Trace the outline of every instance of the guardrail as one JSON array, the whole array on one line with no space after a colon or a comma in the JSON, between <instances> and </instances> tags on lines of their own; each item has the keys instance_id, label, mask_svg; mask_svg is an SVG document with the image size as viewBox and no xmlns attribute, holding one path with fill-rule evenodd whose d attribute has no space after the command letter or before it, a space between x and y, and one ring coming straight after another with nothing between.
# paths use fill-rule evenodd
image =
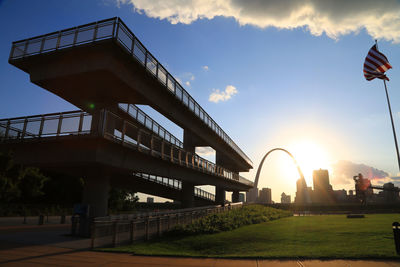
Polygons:
<instances>
[{"instance_id":1,"label":"guardrail","mask_svg":"<svg viewBox=\"0 0 400 267\"><path fill-rule=\"evenodd\" d=\"M225 206L210 206L194 208L163 212L144 213L127 215L122 215L102 217L94 219L91 225L91 245L92 249L96 247L111 245L114 247L124 243L132 243L138 240L147 240L161 236L163 232L167 231L177 225L182 225L191 223L195 220L204 217L211 213L216 213L242 207L243 203L233 203Z\"/></svg>"},{"instance_id":2,"label":"guardrail","mask_svg":"<svg viewBox=\"0 0 400 267\"><path fill-rule=\"evenodd\" d=\"M143 173L134 173L135 176L144 179L157 183L161 184L165 186L179 190L183 189L182 188L182 181L176 179L158 176L156 175L147 174ZM194 195L197 197L212 201L215 201L215 195L199 188L195 186L194 191Z\"/></svg>"},{"instance_id":3,"label":"guardrail","mask_svg":"<svg viewBox=\"0 0 400 267\"><path fill-rule=\"evenodd\" d=\"M68 111L70 112L53 113L49 114L3 119L0 120L0 140L13 139L22 139L37 138L57 136L74 135L90 134L92 116L86 112L80 111Z\"/></svg>"},{"instance_id":4,"label":"guardrail","mask_svg":"<svg viewBox=\"0 0 400 267\"><path fill-rule=\"evenodd\" d=\"M136 60L163 85L166 90L172 94L178 99L206 125L213 131L236 152L250 165L252 165L252 161L236 144L180 84L144 46L131 31L120 18L115 17L110 19L104 20L67 29L35 37L18 41L12 43L12 47L9 58L9 61L20 59L29 56L51 52L67 48L83 45L108 39L114 39L130 56Z\"/></svg>"},{"instance_id":5,"label":"guardrail","mask_svg":"<svg viewBox=\"0 0 400 267\"><path fill-rule=\"evenodd\" d=\"M159 137L136 126L129 121L121 118L110 111L104 110L104 120L103 131L104 137L114 141L119 142L123 145L151 155L176 164L201 171L213 175L239 182L239 175L227 169L217 165L201 157L194 153L188 152L179 147L169 143L169 144ZM150 140L146 143L142 142L142 140Z\"/></svg>"},{"instance_id":6,"label":"guardrail","mask_svg":"<svg viewBox=\"0 0 400 267\"><path fill-rule=\"evenodd\" d=\"M125 104L121 103L118 105L120 109L124 111L128 114L134 119L159 136L165 140L179 147L183 148L183 143L177 138L164 128L155 121L138 107L136 105L130 104Z\"/></svg>"}]
</instances>

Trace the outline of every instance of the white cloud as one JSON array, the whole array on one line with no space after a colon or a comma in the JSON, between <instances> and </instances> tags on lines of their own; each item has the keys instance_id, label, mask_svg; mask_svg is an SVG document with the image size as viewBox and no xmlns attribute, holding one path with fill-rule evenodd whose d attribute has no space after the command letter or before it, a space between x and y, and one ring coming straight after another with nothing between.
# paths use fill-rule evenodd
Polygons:
<instances>
[{"instance_id":1,"label":"white cloud","mask_svg":"<svg viewBox=\"0 0 400 267\"><path fill-rule=\"evenodd\" d=\"M214 154L215 152L215 150L213 148L209 147L196 147L196 153L199 155L204 157L205 156L210 156Z\"/></svg>"},{"instance_id":2,"label":"white cloud","mask_svg":"<svg viewBox=\"0 0 400 267\"><path fill-rule=\"evenodd\" d=\"M333 165L332 184L354 184L353 177L359 173L363 174L364 177L372 180L372 182L386 182L390 180L387 172L378 169L364 164L360 164L354 163L350 161L341 160L334 164Z\"/></svg>"},{"instance_id":3,"label":"white cloud","mask_svg":"<svg viewBox=\"0 0 400 267\"><path fill-rule=\"evenodd\" d=\"M191 85L189 81L186 81L185 84L186 86L190 86Z\"/></svg>"},{"instance_id":4,"label":"white cloud","mask_svg":"<svg viewBox=\"0 0 400 267\"><path fill-rule=\"evenodd\" d=\"M212 19L217 16L232 17L241 25L253 25L261 28L274 27L281 29L305 28L312 34L318 36L325 33L330 37L336 39L340 36L351 33L357 33L363 28L373 37L378 39L382 38L396 42L400 42L400 2L393 0L378 1L374 0L281 0L250 1L242 0L157 0L116 0L118 5L125 4L131 4L136 12L143 13L152 18L166 19L173 24L179 23L188 24L200 19Z\"/></svg>"},{"instance_id":5,"label":"white cloud","mask_svg":"<svg viewBox=\"0 0 400 267\"><path fill-rule=\"evenodd\" d=\"M202 67L204 69L202 70L208 71L209 69L210 68L206 65Z\"/></svg>"},{"instance_id":6,"label":"white cloud","mask_svg":"<svg viewBox=\"0 0 400 267\"><path fill-rule=\"evenodd\" d=\"M237 94L238 91L237 90L233 85L227 85L224 91L219 91L221 90L217 89L212 92L209 97L209 101L212 102L217 103L221 101L226 101L230 99L233 95Z\"/></svg>"}]
</instances>

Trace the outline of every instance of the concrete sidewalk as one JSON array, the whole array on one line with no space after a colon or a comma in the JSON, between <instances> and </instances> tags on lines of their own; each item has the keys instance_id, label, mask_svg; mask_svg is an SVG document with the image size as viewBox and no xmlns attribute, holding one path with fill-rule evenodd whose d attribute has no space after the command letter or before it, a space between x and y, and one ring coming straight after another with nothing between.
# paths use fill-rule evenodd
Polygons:
<instances>
[{"instance_id":1,"label":"concrete sidewalk","mask_svg":"<svg viewBox=\"0 0 400 267\"><path fill-rule=\"evenodd\" d=\"M371 261L331 260L327 261L313 260L298 261L294 260L238 260L234 259L194 258L160 257L135 256L130 254L118 253L110 253L96 252L88 250L90 243L90 239L79 238L68 236L69 229L69 225L43 225L41 226L26 225L22 226L0 226L0 266L113 266L129 266L146 267L155 266L159 267L164 266L196 266L200 267L205 266L213 266L245 267L249 266L256 267L268 266L287 267L291 266L298 267L315 267L324 266L328 267L341 266L351 267L377 266L381 267L400 266L400 262L392 261Z\"/></svg>"},{"instance_id":2,"label":"concrete sidewalk","mask_svg":"<svg viewBox=\"0 0 400 267\"><path fill-rule=\"evenodd\" d=\"M120 253L107 253L88 251L81 251L51 246L37 246L17 247L0 250L0 266L44 266L48 265L55 266L117 266L158 267L162 266L171 267L176 266L221 267L225 266L234 267L265 267L270 266L275 267L287 267L291 266L296 267L331 267L338 266L367 267L371 266L387 267L400 266L400 262L388 261L366 261L334 260L327 261L313 260L300 261L290 260L249 260L217 259L180 258L168 257L154 257L136 256Z\"/></svg>"}]
</instances>

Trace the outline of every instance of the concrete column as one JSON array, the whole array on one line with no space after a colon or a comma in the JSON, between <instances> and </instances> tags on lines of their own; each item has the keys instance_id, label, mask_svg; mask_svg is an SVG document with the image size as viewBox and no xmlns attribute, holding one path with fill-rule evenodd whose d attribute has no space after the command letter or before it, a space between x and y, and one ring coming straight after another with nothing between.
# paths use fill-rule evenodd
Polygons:
<instances>
[{"instance_id":1,"label":"concrete column","mask_svg":"<svg viewBox=\"0 0 400 267\"><path fill-rule=\"evenodd\" d=\"M103 129L104 113L102 110L98 109L94 109L94 110L90 112L92 116L91 125L91 133L94 134L98 134L102 133Z\"/></svg>"},{"instance_id":2,"label":"concrete column","mask_svg":"<svg viewBox=\"0 0 400 267\"><path fill-rule=\"evenodd\" d=\"M183 208L189 208L194 207L194 184L190 183L191 182L182 181L181 199L182 207Z\"/></svg>"},{"instance_id":3,"label":"concrete column","mask_svg":"<svg viewBox=\"0 0 400 267\"><path fill-rule=\"evenodd\" d=\"M225 191L224 189L220 187L216 187L215 190L216 192L215 201L217 205L224 205L225 201Z\"/></svg>"},{"instance_id":4,"label":"concrete column","mask_svg":"<svg viewBox=\"0 0 400 267\"><path fill-rule=\"evenodd\" d=\"M108 213L108 201L110 188L110 184L109 177L102 175L96 176L92 175L94 176L89 176L84 178L83 198L83 204L89 205L89 216L92 217L106 216Z\"/></svg>"},{"instance_id":5,"label":"concrete column","mask_svg":"<svg viewBox=\"0 0 400 267\"><path fill-rule=\"evenodd\" d=\"M202 140L197 136L190 131L186 129L184 129L183 143L184 147L185 150L192 153L195 153L195 148L201 146L208 146L208 144Z\"/></svg>"},{"instance_id":6,"label":"concrete column","mask_svg":"<svg viewBox=\"0 0 400 267\"><path fill-rule=\"evenodd\" d=\"M239 202L239 191L233 191L232 194L232 202L234 203Z\"/></svg>"}]
</instances>

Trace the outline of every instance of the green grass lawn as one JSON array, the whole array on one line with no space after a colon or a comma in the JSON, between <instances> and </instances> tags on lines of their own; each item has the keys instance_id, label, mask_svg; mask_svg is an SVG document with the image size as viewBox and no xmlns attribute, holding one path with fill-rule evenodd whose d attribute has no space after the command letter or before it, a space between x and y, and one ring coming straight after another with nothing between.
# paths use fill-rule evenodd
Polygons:
<instances>
[{"instance_id":1,"label":"green grass lawn","mask_svg":"<svg viewBox=\"0 0 400 267\"><path fill-rule=\"evenodd\" d=\"M392 222L400 220L400 214L374 214L362 219L347 219L345 215L331 215L296 217L289 217L269 222L241 227L235 230L216 234L201 235L176 238L166 238L122 247L103 249L103 251L122 252L127 252L142 255L197 256L195 257L232 257L285 258L399 258L395 252L393 234L391 226Z\"/></svg>"}]
</instances>

